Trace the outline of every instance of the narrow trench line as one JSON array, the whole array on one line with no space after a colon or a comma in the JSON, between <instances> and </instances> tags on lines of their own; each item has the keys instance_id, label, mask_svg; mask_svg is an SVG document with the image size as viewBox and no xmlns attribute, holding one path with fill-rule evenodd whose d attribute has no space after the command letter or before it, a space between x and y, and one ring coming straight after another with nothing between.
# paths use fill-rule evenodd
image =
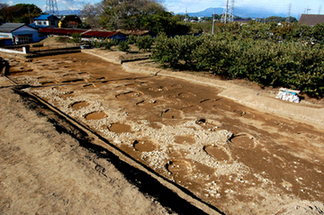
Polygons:
<instances>
[{"instance_id":1,"label":"narrow trench line","mask_svg":"<svg viewBox=\"0 0 324 215\"><path fill-rule=\"evenodd\" d=\"M215 207L201 200L188 190L182 187L162 176L157 174L143 164L136 160L126 153L122 151L100 135L98 134L87 125L79 122L47 102L38 96L28 92L21 91L21 87L14 90L22 97L29 97L36 101L37 105L43 106L43 108L48 109L56 114L70 124L85 136L89 136L91 138L81 139L72 133L68 132L63 126L59 126L57 122L53 121L56 127L61 130L79 140L81 146L87 149L101 157L105 158L107 153L111 154L111 156L116 158L115 160L110 158L106 160L112 162L116 167L116 168L124 174L128 181L137 186L142 192L154 197L165 207L182 214L194 213L195 214L225 214ZM89 140L93 138L93 137L104 143L105 147L96 144Z\"/></svg>"}]
</instances>

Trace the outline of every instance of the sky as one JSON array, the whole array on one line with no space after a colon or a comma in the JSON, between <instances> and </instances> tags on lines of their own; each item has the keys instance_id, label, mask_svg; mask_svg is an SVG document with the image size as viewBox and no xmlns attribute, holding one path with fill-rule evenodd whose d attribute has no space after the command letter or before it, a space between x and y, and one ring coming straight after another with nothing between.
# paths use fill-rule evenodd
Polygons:
<instances>
[{"instance_id":1,"label":"sky","mask_svg":"<svg viewBox=\"0 0 324 215\"><path fill-rule=\"evenodd\" d=\"M304 13L307 13L308 8L308 14L324 14L324 0L261 0L234 0L234 14L235 14L235 7L241 7L250 8L256 10L260 10L269 9L273 11L281 13L288 14L290 7L290 13L292 17L297 17ZM164 0L160 0L165 7L166 7L168 11L176 13L186 12L190 13L202 11L207 8L214 7L225 7L227 0ZM59 10L66 10L81 9L84 4L89 3L97 3L102 0L56 0ZM1 3L6 3L10 5L18 4L19 3L34 4L41 8L45 12L45 5L47 0L0 0ZM233 0L228 0L230 4Z\"/></svg>"}]
</instances>

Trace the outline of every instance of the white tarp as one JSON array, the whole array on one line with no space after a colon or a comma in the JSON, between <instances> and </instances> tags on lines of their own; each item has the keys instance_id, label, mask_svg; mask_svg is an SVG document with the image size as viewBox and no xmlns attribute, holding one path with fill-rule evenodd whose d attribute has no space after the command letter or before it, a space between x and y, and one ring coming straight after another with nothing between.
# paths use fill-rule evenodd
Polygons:
<instances>
[{"instance_id":1,"label":"white tarp","mask_svg":"<svg viewBox=\"0 0 324 215\"><path fill-rule=\"evenodd\" d=\"M295 91L283 88L281 88L279 92L276 97L276 98L281 99L287 101L298 103L300 103L300 99L298 95L298 92L300 91Z\"/></svg>"}]
</instances>

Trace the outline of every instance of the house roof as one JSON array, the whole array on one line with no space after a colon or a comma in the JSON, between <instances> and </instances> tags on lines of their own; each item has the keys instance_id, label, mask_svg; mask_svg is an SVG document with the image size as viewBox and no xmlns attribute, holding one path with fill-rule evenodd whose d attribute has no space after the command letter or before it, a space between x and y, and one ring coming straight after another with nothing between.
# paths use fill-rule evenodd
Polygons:
<instances>
[{"instance_id":1,"label":"house roof","mask_svg":"<svg viewBox=\"0 0 324 215\"><path fill-rule=\"evenodd\" d=\"M10 33L26 25L23 23L4 23L4 24L0 26L0 32Z\"/></svg>"},{"instance_id":2,"label":"house roof","mask_svg":"<svg viewBox=\"0 0 324 215\"><path fill-rule=\"evenodd\" d=\"M82 32L82 36L91 37L99 37L108 38L113 36L119 33L120 32L114 31L94 31L90 30L88 31L87 31L83 33Z\"/></svg>"},{"instance_id":3,"label":"house roof","mask_svg":"<svg viewBox=\"0 0 324 215\"><path fill-rule=\"evenodd\" d=\"M58 20L58 18L56 16L52 15L48 15L42 14L44 15L40 15L39 17L34 18L34 20Z\"/></svg>"},{"instance_id":4,"label":"house roof","mask_svg":"<svg viewBox=\"0 0 324 215\"><path fill-rule=\"evenodd\" d=\"M124 30L121 32L127 35L131 35L140 36L152 33L148 30Z\"/></svg>"},{"instance_id":5,"label":"house roof","mask_svg":"<svg viewBox=\"0 0 324 215\"><path fill-rule=\"evenodd\" d=\"M48 34L65 35L71 35L75 33L79 33L80 34L88 30L83 29L79 29L63 28L52 28L46 27L48 28L44 28L40 30L39 29L39 33Z\"/></svg>"},{"instance_id":6,"label":"house roof","mask_svg":"<svg viewBox=\"0 0 324 215\"><path fill-rule=\"evenodd\" d=\"M324 23L324 15L316 15L302 14L299 20L299 23L301 24L310 25L308 26L313 26L319 23Z\"/></svg>"}]
</instances>

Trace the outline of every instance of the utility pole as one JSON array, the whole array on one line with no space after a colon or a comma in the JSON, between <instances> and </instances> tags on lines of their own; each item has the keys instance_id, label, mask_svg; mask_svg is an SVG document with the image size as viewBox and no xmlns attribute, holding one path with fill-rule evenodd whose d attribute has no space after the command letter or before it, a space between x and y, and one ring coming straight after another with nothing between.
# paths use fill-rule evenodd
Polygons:
<instances>
[{"instance_id":1,"label":"utility pole","mask_svg":"<svg viewBox=\"0 0 324 215\"><path fill-rule=\"evenodd\" d=\"M234 0L231 0L231 5L229 5L229 0L226 0L226 7L224 9L224 13L223 11L221 22L223 22L225 25L227 22L228 17L228 12L230 17L229 19L229 22L233 22L234 20L233 21L234 17Z\"/></svg>"},{"instance_id":2,"label":"utility pole","mask_svg":"<svg viewBox=\"0 0 324 215\"><path fill-rule=\"evenodd\" d=\"M233 22L234 20L234 6L235 0L231 0L230 11L229 9L230 13L230 22Z\"/></svg>"},{"instance_id":3,"label":"utility pole","mask_svg":"<svg viewBox=\"0 0 324 215\"><path fill-rule=\"evenodd\" d=\"M214 29L215 15L215 8L213 14L212 19L213 17L212 24L212 34L214 34Z\"/></svg>"},{"instance_id":4,"label":"utility pole","mask_svg":"<svg viewBox=\"0 0 324 215\"><path fill-rule=\"evenodd\" d=\"M288 13L287 22L290 23L291 9L291 2L289 5Z\"/></svg>"},{"instance_id":5,"label":"utility pole","mask_svg":"<svg viewBox=\"0 0 324 215\"><path fill-rule=\"evenodd\" d=\"M225 15L224 24L228 23L227 22L227 16L228 8L229 0L227 0L226 6Z\"/></svg>"},{"instance_id":6,"label":"utility pole","mask_svg":"<svg viewBox=\"0 0 324 215\"><path fill-rule=\"evenodd\" d=\"M185 25L187 25L187 9L186 7L185 20Z\"/></svg>"},{"instance_id":7,"label":"utility pole","mask_svg":"<svg viewBox=\"0 0 324 215\"><path fill-rule=\"evenodd\" d=\"M28 11L29 21L29 25L31 23L31 19L29 5L28 7Z\"/></svg>"}]
</instances>

